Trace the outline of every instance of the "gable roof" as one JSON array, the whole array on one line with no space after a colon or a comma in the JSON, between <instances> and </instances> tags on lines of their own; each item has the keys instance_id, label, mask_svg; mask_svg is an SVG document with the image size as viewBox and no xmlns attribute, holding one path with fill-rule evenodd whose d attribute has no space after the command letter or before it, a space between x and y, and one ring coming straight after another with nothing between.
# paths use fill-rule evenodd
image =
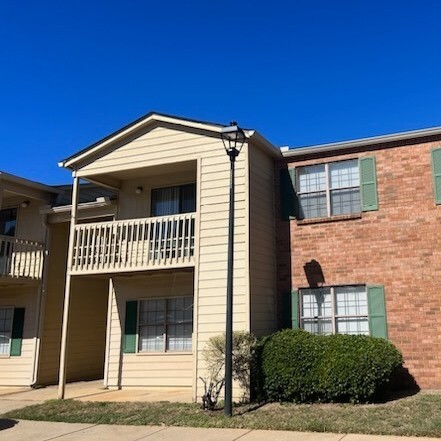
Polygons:
<instances>
[{"instance_id":1,"label":"gable roof","mask_svg":"<svg viewBox=\"0 0 441 441\"><path fill-rule=\"evenodd\" d=\"M187 128L191 128L219 134L222 128L227 126L222 124L203 121L186 118L155 112L150 112L98 141L63 160L57 164L62 167L74 169L75 165L79 163L90 156L95 154L107 147L112 143L126 136L142 127L147 126L156 122L170 124ZM266 149L273 154L281 155L279 150L263 137L254 130L244 129L249 138L254 138L257 143L263 145Z\"/></svg>"}]
</instances>

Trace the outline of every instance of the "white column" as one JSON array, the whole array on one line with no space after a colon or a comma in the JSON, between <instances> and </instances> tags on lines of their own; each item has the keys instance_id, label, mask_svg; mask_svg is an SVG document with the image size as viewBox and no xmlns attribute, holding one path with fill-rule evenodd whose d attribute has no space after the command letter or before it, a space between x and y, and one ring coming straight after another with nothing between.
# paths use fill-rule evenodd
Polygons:
<instances>
[{"instance_id":1,"label":"white column","mask_svg":"<svg viewBox=\"0 0 441 441\"><path fill-rule=\"evenodd\" d=\"M60 399L64 399L65 394L66 374L66 362L67 350L68 328L69 314L71 290L71 278L70 269L73 253L75 227L76 225L78 208L79 194L79 179L75 172L72 173L74 178L73 182L72 201L68 253L66 275L65 290L63 314L62 329L61 346L60 359L59 374L58 397Z\"/></svg>"}]
</instances>

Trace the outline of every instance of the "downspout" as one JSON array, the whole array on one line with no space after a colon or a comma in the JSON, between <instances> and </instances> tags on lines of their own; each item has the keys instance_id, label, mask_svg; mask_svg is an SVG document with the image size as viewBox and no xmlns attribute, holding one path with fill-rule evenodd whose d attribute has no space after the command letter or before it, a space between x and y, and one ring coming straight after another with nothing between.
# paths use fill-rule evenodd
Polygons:
<instances>
[{"instance_id":1,"label":"downspout","mask_svg":"<svg viewBox=\"0 0 441 441\"><path fill-rule=\"evenodd\" d=\"M45 229L45 234L42 269L42 277L39 286L39 296L37 308L37 316L35 330L35 340L34 355L32 373L31 387L35 387L38 380L38 373L40 362L41 336L42 337L44 320L43 319L46 294L47 278L49 249L50 239L51 237L47 219L47 215L43 215L42 222Z\"/></svg>"}]
</instances>

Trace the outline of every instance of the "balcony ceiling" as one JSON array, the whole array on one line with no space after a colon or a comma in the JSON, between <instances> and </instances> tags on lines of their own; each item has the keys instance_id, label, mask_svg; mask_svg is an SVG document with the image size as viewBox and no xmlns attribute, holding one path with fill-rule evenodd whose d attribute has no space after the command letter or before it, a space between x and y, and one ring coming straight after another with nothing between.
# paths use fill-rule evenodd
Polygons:
<instances>
[{"instance_id":1,"label":"balcony ceiling","mask_svg":"<svg viewBox=\"0 0 441 441\"><path fill-rule=\"evenodd\" d=\"M124 170L113 172L110 174L106 174L93 176L93 180L100 181L100 178L110 178L113 180L117 180L121 181L139 178L153 177L167 174L182 173L188 172L193 173L195 178L196 176L197 165L196 161L186 161L184 162L179 162L157 166L138 168L139 169Z\"/></svg>"}]
</instances>

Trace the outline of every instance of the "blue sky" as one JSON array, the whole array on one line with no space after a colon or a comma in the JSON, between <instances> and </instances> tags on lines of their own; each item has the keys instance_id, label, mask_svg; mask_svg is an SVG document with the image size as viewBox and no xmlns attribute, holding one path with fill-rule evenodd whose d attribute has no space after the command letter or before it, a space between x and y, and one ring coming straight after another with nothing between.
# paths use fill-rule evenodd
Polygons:
<instances>
[{"instance_id":1,"label":"blue sky","mask_svg":"<svg viewBox=\"0 0 441 441\"><path fill-rule=\"evenodd\" d=\"M245 127L255 128L276 145L309 145L441 125L441 2L435 1L355 0L225 1L96 1L23 0L0 2L0 170L53 184L71 181L69 173L57 168L57 162L151 110L204 120L226 123L233 119Z\"/></svg>"}]
</instances>

